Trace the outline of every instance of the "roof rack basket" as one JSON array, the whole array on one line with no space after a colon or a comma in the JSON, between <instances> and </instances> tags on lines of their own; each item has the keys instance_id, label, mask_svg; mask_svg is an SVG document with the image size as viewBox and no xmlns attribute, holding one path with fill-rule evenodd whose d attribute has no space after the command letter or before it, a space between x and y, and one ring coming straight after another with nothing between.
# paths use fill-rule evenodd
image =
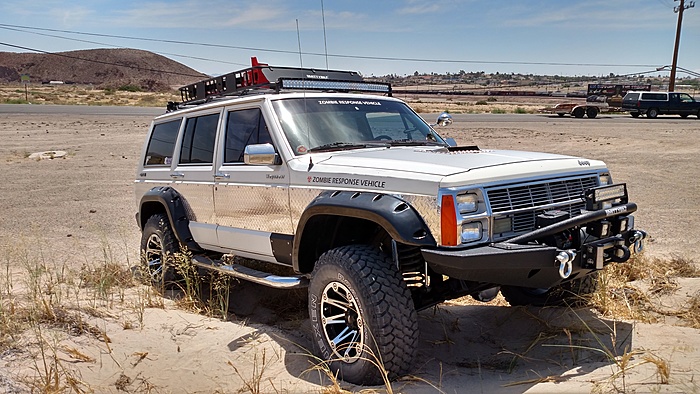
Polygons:
<instances>
[{"instance_id":1,"label":"roof rack basket","mask_svg":"<svg viewBox=\"0 0 700 394\"><path fill-rule=\"evenodd\" d=\"M257 61L257 57L251 57L251 67L187 85L179 88L183 105L204 103L216 97L239 95L252 90L264 89L281 90L313 90L349 92L353 91L379 93L383 93L391 96L391 87L389 83L365 82L360 74L354 71L320 70L309 68L275 67Z\"/></svg>"}]
</instances>

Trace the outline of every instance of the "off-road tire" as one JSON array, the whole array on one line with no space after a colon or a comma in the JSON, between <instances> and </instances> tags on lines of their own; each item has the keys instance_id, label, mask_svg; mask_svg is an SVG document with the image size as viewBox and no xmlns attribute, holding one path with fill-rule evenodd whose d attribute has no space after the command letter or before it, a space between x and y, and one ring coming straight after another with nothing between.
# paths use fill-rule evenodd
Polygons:
<instances>
[{"instance_id":1,"label":"off-road tire","mask_svg":"<svg viewBox=\"0 0 700 394\"><path fill-rule=\"evenodd\" d=\"M535 289L513 286L501 286L501 292L505 299L509 302L511 306L542 306L581 305L586 303L586 296L596 291L598 274L595 272L580 279L576 279L558 286L553 287L549 289Z\"/></svg>"},{"instance_id":2,"label":"off-road tire","mask_svg":"<svg viewBox=\"0 0 700 394\"><path fill-rule=\"evenodd\" d=\"M394 379L408 372L415 354L419 335L417 316L410 293L394 263L377 249L367 245L348 245L329 250L320 256L313 271L308 291L309 297L309 312L312 328L312 340L317 355L328 362L331 369L340 378L353 384L372 385L384 383L384 372L389 379ZM332 347L330 339L340 338L346 329L356 332L348 341L338 340L339 345ZM333 317L334 323L328 325L328 317ZM337 301L341 302L348 308L342 309Z\"/></svg>"},{"instance_id":3,"label":"off-road tire","mask_svg":"<svg viewBox=\"0 0 700 394\"><path fill-rule=\"evenodd\" d=\"M659 113L659 110L655 108L652 108L648 109L646 114L648 118L649 118L653 119L657 117Z\"/></svg>"},{"instance_id":4,"label":"off-road tire","mask_svg":"<svg viewBox=\"0 0 700 394\"><path fill-rule=\"evenodd\" d=\"M140 246L141 262L141 274L151 282L154 286L162 288L169 287L176 282L177 276L173 262L175 255L180 252L180 246L171 227L168 217L164 214L156 214L149 217L143 229Z\"/></svg>"}]
</instances>

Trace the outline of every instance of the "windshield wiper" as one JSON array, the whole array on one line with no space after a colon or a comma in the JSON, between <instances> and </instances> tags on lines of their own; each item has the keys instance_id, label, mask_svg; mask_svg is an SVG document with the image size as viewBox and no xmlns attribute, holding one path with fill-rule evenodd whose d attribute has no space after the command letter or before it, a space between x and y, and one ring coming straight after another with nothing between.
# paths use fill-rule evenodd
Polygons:
<instances>
[{"instance_id":1,"label":"windshield wiper","mask_svg":"<svg viewBox=\"0 0 700 394\"><path fill-rule=\"evenodd\" d=\"M369 143L347 142L332 142L334 143L325 144L311 148L307 151L311 152L322 151L337 150L354 149L374 147L386 147L390 146L385 142Z\"/></svg>"}]
</instances>

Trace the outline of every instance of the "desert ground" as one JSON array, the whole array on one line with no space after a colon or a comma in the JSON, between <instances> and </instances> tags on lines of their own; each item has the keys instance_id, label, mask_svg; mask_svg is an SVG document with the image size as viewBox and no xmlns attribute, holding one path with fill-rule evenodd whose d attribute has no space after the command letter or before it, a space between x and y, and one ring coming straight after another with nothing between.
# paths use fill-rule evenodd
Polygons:
<instances>
[{"instance_id":1,"label":"desert ground","mask_svg":"<svg viewBox=\"0 0 700 394\"><path fill-rule=\"evenodd\" d=\"M114 286L100 279L106 268L122 267L125 272L137 263L140 234L134 219L135 205L132 187L136 164L151 115L49 115L0 113L0 324L0 391L11 393L38 392L236 393L319 392L485 393L636 392L700 392L696 374L700 360L700 332L678 313L700 294L700 278L670 278L669 291L653 292L643 280L630 284L644 291L658 312L637 318L604 314L590 308L511 308L501 300L490 303L448 302L420 313L420 345L411 375L385 386L359 387L332 380L310 354L303 294L291 294L234 282L226 317L184 302L174 293L162 295L143 285ZM464 144L496 149L536 150L601 159L607 162L615 181L627 183L632 201L639 205L635 225L651 233L644 254L647 259L700 261L695 232L700 232L699 184L696 175L700 165L700 119L664 117L655 120L606 115L593 120L539 115L477 115L466 115L439 132ZM39 160L30 154L45 151L66 151L66 156ZM439 110L424 117L432 121Z\"/></svg>"}]
</instances>

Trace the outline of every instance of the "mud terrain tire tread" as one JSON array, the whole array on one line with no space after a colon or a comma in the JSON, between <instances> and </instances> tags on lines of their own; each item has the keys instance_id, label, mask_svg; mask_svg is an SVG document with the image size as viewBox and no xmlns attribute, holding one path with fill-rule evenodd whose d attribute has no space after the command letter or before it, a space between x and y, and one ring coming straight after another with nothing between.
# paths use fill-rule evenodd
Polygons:
<instances>
[{"instance_id":1,"label":"mud terrain tire tread","mask_svg":"<svg viewBox=\"0 0 700 394\"><path fill-rule=\"evenodd\" d=\"M180 245L172 229L167 214L160 213L150 216L144 225L140 247L144 272L146 274L151 274L145 260L146 258L145 254L151 234L160 237L161 247L161 264L165 264L159 277L150 277L151 284L158 287L168 287L175 283L177 279L175 268L172 263L173 255L180 252ZM170 255L163 263L163 254Z\"/></svg>"},{"instance_id":2,"label":"mud terrain tire tread","mask_svg":"<svg viewBox=\"0 0 700 394\"><path fill-rule=\"evenodd\" d=\"M315 303L309 301L309 312L312 322L320 320L321 309L320 300L324 287L341 276L345 278L345 283L359 302L363 311L361 316L372 335L365 334L365 343L381 356L381 363L386 371L389 379L394 379L408 372L415 355L419 336L417 316L410 293L402 277L391 260L375 248L367 245L348 245L329 250L320 257L314 269L309 290L309 298L318 297L319 301ZM339 371L338 377L348 382L358 384L384 384L381 371L366 358L371 358L365 350L360 359L351 364L336 360L330 363L332 371ZM325 337L315 328L312 334L312 340L319 355L323 357L320 346L328 346Z\"/></svg>"}]
</instances>

